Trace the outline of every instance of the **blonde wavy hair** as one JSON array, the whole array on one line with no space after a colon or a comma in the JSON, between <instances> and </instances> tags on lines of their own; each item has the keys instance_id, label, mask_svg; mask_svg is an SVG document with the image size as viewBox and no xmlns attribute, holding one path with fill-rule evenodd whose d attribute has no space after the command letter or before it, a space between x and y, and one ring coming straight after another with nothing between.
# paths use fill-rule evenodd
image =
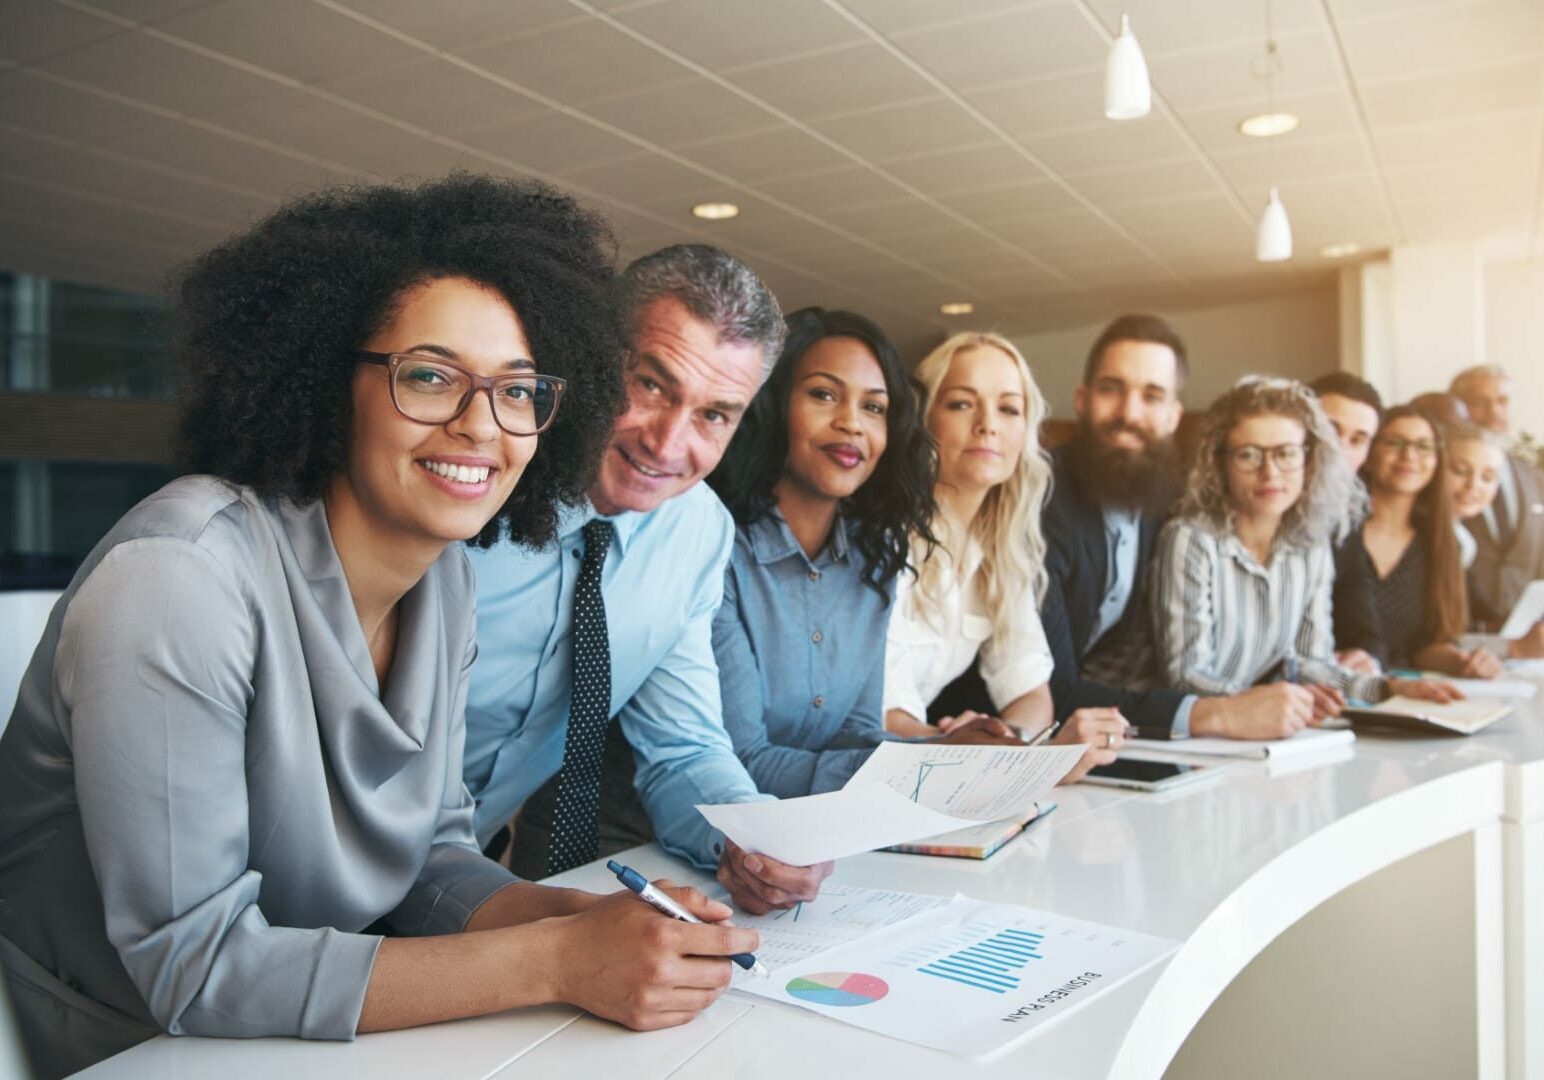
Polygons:
<instances>
[{"instance_id":1,"label":"blonde wavy hair","mask_svg":"<svg viewBox=\"0 0 1544 1080\"><path fill-rule=\"evenodd\" d=\"M992 617L994 638L1006 635L1011 629L1015 606L1027 588L1033 589L1037 606L1046 589L1045 545L1040 516L1051 487L1051 465L1039 442L1039 428L1047 413L1046 402L1021 351L1002 335L986 332L962 332L951 337L923 358L914 373L922 389L921 410L925 420L956 355L969 348L992 347L1011 358L1020 376L1025 399L1026 435L1023 450L1011 476L989 492L968 530L980 542L983 552L980 575L983 600ZM919 562L915 595L917 611L928 624L935 625L947 567L965 540L940 512L931 523L939 545Z\"/></svg>"},{"instance_id":2,"label":"blonde wavy hair","mask_svg":"<svg viewBox=\"0 0 1544 1080\"><path fill-rule=\"evenodd\" d=\"M1177 515L1202 518L1221 531L1233 531L1234 513L1227 487L1226 460L1228 434L1243 420L1260 415L1284 416L1300 423L1305 430L1306 446L1302 495L1283 517L1278 533L1282 541L1297 548L1342 541L1367 514L1369 496L1346 461L1334 430L1314 392L1300 381L1247 375L1212 403L1205 416L1186 491L1175 511Z\"/></svg>"}]
</instances>

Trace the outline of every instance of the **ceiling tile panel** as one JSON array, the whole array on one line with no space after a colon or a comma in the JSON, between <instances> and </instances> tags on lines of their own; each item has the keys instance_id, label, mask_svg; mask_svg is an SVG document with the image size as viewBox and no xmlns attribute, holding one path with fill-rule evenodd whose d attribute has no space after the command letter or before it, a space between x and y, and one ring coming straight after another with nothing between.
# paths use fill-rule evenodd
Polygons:
<instances>
[{"instance_id":1,"label":"ceiling tile panel","mask_svg":"<svg viewBox=\"0 0 1544 1080\"><path fill-rule=\"evenodd\" d=\"M1064 4L1067 0L840 0L843 6L879 31L888 34L907 33L951 24L1000 18L1009 11Z\"/></svg>"},{"instance_id":2,"label":"ceiling tile panel","mask_svg":"<svg viewBox=\"0 0 1544 1080\"><path fill-rule=\"evenodd\" d=\"M764 181L756 185L757 190L764 194L799 206L817 215L822 215L834 209L894 202L913 198L906 190L865 167L849 165L813 174Z\"/></svg>"},{"instance_id":3,"label":"ceiling tile panel","mask_svg":"<svg viewBox=\"0 0 1544 1080\"><path fill-rule=\"evenodd\" d=\"M1133 31L1148 58L1173 52L1188 53L1243 42L1261 42L1266 35L1265 4L1258 2L1203 0L1091 0L1091 4L1100 14L1105 25L1112 33L1118 29L1121 12L1129 14ZM1321 25L1317 0L1274 0L1272 14L1276 36L1316 31Z\"/></svg>"},{"instance_id":4,"label":"ceiling tile panel","mask_svg":"<svg viewBox=\"0 0 1544 1080\"><path fill-rule=\"evenodd\" d=\"M525 95L446 60L432 59L390 69L357 73L321 85L325 91L398 120L444 134L454 134L491 128L542 111L545 107Z\"/></svg>"},{"instance_id":5,"label":"ceiling tile panel","mask_svg":"<svg viewBox=\"0 0 1544 1080\"><path fill-rule=\"evenodd\" d=\"M1178 112L1238 104L1249 106L1258 103L1263 112L1267 94L1266 82L1255 74L1262 70L1263 32L1259 39L1213 49L1149 57L1149 66L1153 85ZM1340 89L1343 84L1332 40L1323 31L1279 36L1278 41L1281 68L1275 80L1275 93L1279 100Z\"/></svg>"},{"instance_id":6,"label":"ceiling tile panel","mask_svg":"<svg viewBox=\"0 0 1544 1080\"><path fill-rule=\"evenodd\" d=\"M1180 120L1205 151L1214 154L1241 153L1251 151L1264 155L1299 143L1359 137L1360 127L1351 99L1342 89L1317 94L1278 98L1274 110L1296 115L1301 123L1295 131L1268 139L1245 136L1237 127L1247 117L1266 111L1263 101L1248 101L1220 107L1182 110L1178 114Z\"/></svg>"},{"instance_id":7,"label":"ceiling tile panel","mask_svg":"<svg viewBox=\"0 0 1544 1080\"><path fill-rule=\"evenodd\" d=\"M679 153L710 168L743 181L753 183L769 178L796 175L840 167L851 162L847 156L798 128L781 123L741 134L684 143L678 149Z\"/></svg>"},{"instance_id":8,"label":"ceiling tile panel","mask_svg":"<svg viewBox=\"0 0 1544 1080\"><path fill-rule=\"evenodd\" d=\"M1043 172L1028 161L1018 149L999 140L976 145L879 161L886 172L934 197L938 197L960 191L1007 186L1027 182L1044 176Z\"/></svg>"},{"instance_id":9,"label":"ceiling tile panel","mask_svg":"<svg viewBox=\"0 0 1544 1080\"><path fill-rule=\"evenodd\" d=\"M1110 123L1030 137L1023 140L1023 145L1053 170L1065 176L1129 166L1150 160L1166 160L1187 155L1191 151L1172 124L1162 116L1154 114L1139 121L1121 124Z\"/></svg>"},{"instance_id":10,"label":"ceiling tile panel","mask_svg":"<svg viewBox=\"0 0 1544 1080\"><path fill-rule=\"evenodd\" d=\"M459 55L520 85L570 105L621 95L626 95L690 78L692 72L619 29L592 18L539 33L460 50Z\"/></svg>"},{"instance_id":11,"label":"ceiling tile panel","mask_svg":"<svg viewBox=\"0 0 1544 1080\"><path fill-rule=\"evenodd\" d=\"M124 28L114 22L83 12L38 0L18 0L0 5L0 61L22 64L45 58L123 32Z\"/></svg>"},{"instance_id":12,"label":"ceiling tile panel","mask_svg":"<svg viewBox=\"0 0 1544 1080\"><path fill-rule=\"evenodd\" d=\"M1499 65L1523 59L1544 57L1544 5L1535 0L1495 0L1461 7L1416 11L1389 18L1342 26L1341 33L1353 75L1359 82L1394 81L1415 75Z\"/></svg>"},{"instance_id":13,"label":"ceiling tile panel","mask_svg":"<svg viewBox=\"0 0 1544 1080\"><path fill-rule=\"evenodd\" d=\"M743 203L743 197L692 169L653 152L644 152L628 158L566 171L562 174L564 180L631 205L646 209L665 208L688 221L691 206L706 199L724 199Z\"/></svg>"},{"instance_id":14,"label":"ceiling tile panel","mask_svg":"<svg viewBox=\"0 0 1544 1080\"><path fill-rule=\"evenodd\" d=\"M1488 159L1514 157L1520 152L1531 152L1537 157L1538 109L1534 108L1501 113L1491 113L1438 123L1376 129L1374 134L1384 165L1391 170L1407 167L1419 167L1443 160L1462 160L1474 164Z\"/></svg>"},{"instance_id":15,"label":"ceiling tile panel","mask_svg":"<svg viewBox=\"0 0 1544 1080\"><path fill-rule=\"evenodd\" d=\"M282 90L282 84L135 31L78 48L40 63L38 69L185 115L201 116Z\"/></svg>"},{"instance_id":16,"label":"ceiling tile panel","mask_svg":"<svg viewBox=\"0 0 1544 1080\"><path fill-rule=\"evenodd\" d=\"M826 52L731 73L726 77L736 85L781 110L801 120L935 97L937 89L898 59L875 43L861 43L838 51Z\"/></svg>"},{"instance_id":17,"label":"ceiling tile panel","mask_svg":"<svg viewBox=\"0 0 1544 1080\"><path fill-rule=\"evenodd\" d=\"M62 84L26 68L0 72L0 120L62 138L94 141L131 132L153 118L146 110L104 97L91 89Z\"/></svg>"},{"instance_id":18,"label":"ceiling tile panel","mask_svg":"<svg viewBox=\"0 0 1544 1080\"><path fill-rule=\"evenodd\" d=\"M690 81L588 104L583 111L643 138L672 149L710 137L728 135L761 128L777 120L772 114L732 92L700 77L694 77Z\"/></svg>"},{"instance_id":19,"label":"ceiling tile panel","mask_svg":"<svg viewBox=\"0 0 1544 1080\"><path fill-rule=\"evenodd\" d=\"M1133 163L1131 167L1081 174L1072 181L1083 195L1103 208L1167 201L1179 198L1209 195L1219 191L1219 184L1197 157L1192 155L1166 160Z\"/></svg>"},{"instance_id":20,"label":"ceiling tile panel","mask_svg":"<svg viewBox=\"0 0 1544 1080\"><path fill-rule=\"evenodd\" d=\"M962 111L956 103L944 98L816 120L811 125L851 151L875 160L944 150L981 143L994 137L991 130L979 124Z\"/></svg>"},{"instance_id":21,"label":"ceiling tile panel","mask_svg":"<svg viewBox=\"0 0 1544 1080\"><path fill-rule=\"evenodd\" d=\"M1072 3L1060 3L1008 11L995 17L893 34L895 44L950 86L960 88L1019 78L1036 78L1083 69L1103 69L1108 46Z\"/></svg>"},{"instance_id":22,"label":"ceiling tile panel","mask_svg":"<svg viewBox=\"0 0 1544 1080\"><path fill-rule=\"evenodd\" d=\"M634 156L640 152L637 145L600 127L582 122L555 110L543 109L537 112L525 114L493 128L469 132L457 136L458 141L491 152L536 172L558 174Z\"/></svg>"},{"instance_id":23,"label":"ceiling tile panel","mask_svg":"<svg viewBox=\"0 0 1544 1080\"><path fill-rule=\"evenodd\" d=\"M563 0L520 0L519 4L504 0L434 0L433 4L418 0L346 0L350 9L433 46L454 50L464 46L481 46L493 41L534 34L563 24L577 24L590 18Z\"/></svg>"},{"instance_id":24,"label":"ceiling tile panel","mask_svg":"<svg viewBox=\"0 0 1544 1080\"><path fill-rule=\"evenodd\" d=\"M227 0L179 14L157 24L156 30L305 83L332 77L338 72L369 71L422 58L418 49L308 0Z\"/></svg>"},{"instance_id":25,"label":"ceiling tile panel","mask_svg":"<svg viewBox=\"0 0 1544 1080\"><path fill-rule=\"evenodd\" d=\"M964 89L962 95L1009 134L1018 137L1103 122L1103 70L1081 71L1048 78L1043 77Z\"/></svg>"},{"instance_id":26,"label":"ceiling tile panel","mask_svg":"<svg viewBox=\"0 0 1544 1080\"><path fill-rule=\"evenodd\" d=\"M986 189L951 193L940 197L939 201L981 224L1081 210L1078 201L1058 185L1048 180L1032 180L1027 182Z\"/></svg>"},{"instance_id":27,"label":"ceiling tile panel","mask_svg":"<svg viewBox=\"0 0 1544 1080\"><path fill-rule=\"evenodd\" d=\"M1529 59L1497 67L1458 71L1387 82L1361 84L1360 94L1370 123L1376 127L1407 125L1463 119L1471 115L1537 107L1544 89L1544 61Z\"/></svg>"},{"instance_id":28,"label":"ceiling tile panel","mask_svg":"<svg viewBox=\"0 0 1544 1080\"><path fill-rule=\"evenodd\" d=\"M775 3L734 4L718 0L671 0L616 12L615 17L652 40L710 70L719 72L746 64L762 64L774 59L864 40L863 32L820 0L779 0Z\"/></svg>"}]
</instances>

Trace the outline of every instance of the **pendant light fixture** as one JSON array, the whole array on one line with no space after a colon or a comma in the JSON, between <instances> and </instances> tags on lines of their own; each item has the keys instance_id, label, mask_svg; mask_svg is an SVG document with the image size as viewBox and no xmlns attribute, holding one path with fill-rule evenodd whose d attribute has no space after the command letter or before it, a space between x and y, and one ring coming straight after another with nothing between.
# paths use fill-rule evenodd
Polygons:
<instances>
[{"instance_id":1,"label":"pendant light fixture","mask_svg":"<svg viewBox=\"0 0 1544 1080\"><path fill-rule=\"evenodd\" d=\"M1286 210L1280 199L1277 187L1273 184L1257 228L1256 259L1260 262L1276 262L1291 258L1293 246L1291 229ZM1266 33L1263 76L1266 83L1266 115L1275 115L1274 85L1276 74L1280 66L1278 47L1274 37L1272 0L1265 0ZM1270 175L1275 176L1275 158L1274 141L1268 145L1268 164Z\"/></svg>"},{"instance_id":2,"label":"pendant light fixture","mask_svg":"<svg viewBox=\"0 0 1544 1080\"><path fill-rule=\"evenodd\" d=\"M1151 92L1148 69L1140 47L1131 29L1128 16L1122 13L1120 33L1111 44L1107 58L1105 78L1105 114L1108 119L1117 120L1137 119L1149 114L1151 107Z\"/></svg>"}]
</instances>

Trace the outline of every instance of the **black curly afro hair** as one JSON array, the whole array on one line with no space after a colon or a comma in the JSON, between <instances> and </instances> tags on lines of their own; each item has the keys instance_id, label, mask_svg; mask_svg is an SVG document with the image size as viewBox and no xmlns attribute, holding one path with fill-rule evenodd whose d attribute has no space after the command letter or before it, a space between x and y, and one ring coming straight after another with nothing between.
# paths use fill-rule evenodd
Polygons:
<instances>
[{"instance_id":1,"label":"black curly afro hair","mask_svg":"<svg viewBox=\"0 0 1544 1080\"><path fill-rule=\"evenodd\" d=\"M605 221L545 184L458 173L417 187L377 186L332 189L305 196L192 262L179 280L175 348L184 376L178 446L186 467L300 503L320 499L346 460L352 417L351 383L356 363L352 355L388 321L405 289L439 277L464 277L500 293L518 314L539 371L568 380L561 408L509 500L472 541L485 548L503 536L536 547L554 537L559 506L581 502L626 399L621 376L626 350L616 299L615 240Z\"/></svg>"}]
</instances>

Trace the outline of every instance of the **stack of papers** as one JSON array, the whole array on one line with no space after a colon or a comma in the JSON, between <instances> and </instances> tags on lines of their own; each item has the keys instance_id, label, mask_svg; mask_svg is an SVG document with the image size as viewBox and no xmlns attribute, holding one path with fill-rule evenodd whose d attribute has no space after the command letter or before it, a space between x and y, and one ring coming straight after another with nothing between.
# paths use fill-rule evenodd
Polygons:
<instances>
[{"instance_id":1,"label":"stack of papers","mask_svg":"<svg viewBox=\"0 0 1544 1080\"><path fill-rule=\"evenodd\" d=\"M1027 818L1084 754L1083 746L1023 747L965 746L887 742L881 745L841 791L790 799L697 806L708 822L747 851L762 853L792 865L809 865L1012 817Z\"/></svg>"},{"instance_id":2,"label":"stack of papers","mask_svg":"<svg viewBox=\"0 0 1544 1080\"><path fill-rule=\"evenodd\" d=\"M1285 739L1255 741L1208 737L1171 740L1152 740L1137 738L1127 740L1126 747L1138 753L1132 756L1151 756L1167 758L1173 755L1195 755L1263 759L1279 759L1306 755L1352 744L1356 738L1350 729L1307 728Z\"/></svg>"},{"instance_id":3,"label":"stack of papers","mask_svg":"<svg viewBox=\"0 0 1544 1080\"><path fill-rule=\"evenodd\" d=\"M1395 695L1376 705L1346 709L1343 715L1354 724L1359 726L1409 731L1424 734L1474 734L1510 714L1514 708L1505 702L1496 700L1464 700L1443 704Z\"/></svg>"}]
</instances>

